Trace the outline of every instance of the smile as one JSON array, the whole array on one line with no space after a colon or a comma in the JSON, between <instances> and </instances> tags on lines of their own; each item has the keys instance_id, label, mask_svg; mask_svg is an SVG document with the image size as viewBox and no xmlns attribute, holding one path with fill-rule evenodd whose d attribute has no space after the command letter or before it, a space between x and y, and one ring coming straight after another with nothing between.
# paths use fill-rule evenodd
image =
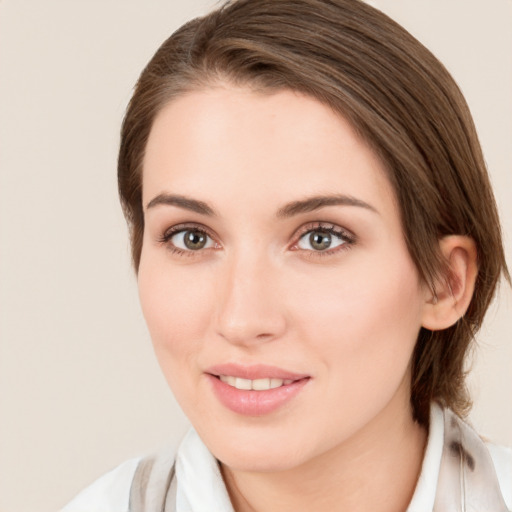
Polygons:
<instances>
[{"instance_id":1,"label":"smile","mask_svg":"<svg viewBox=\"0 0 512 512\"><path fill-rule=\"evenodd\" d=\"M294 401L297 396L301 394L311 380L311 376L288 371L280 368L264 365L242 365L229 363L215 366L208 369L205 375L210 384L214 396L222 406L239 415L248 416L260 416L272 413L282 408Z\"/></svg>"},{"instance_id":2,"label":"smile","mask_svg":"<svg viewBox=\"0 0 512 512\"><path fill-rule=\"evenodd\" d=\"M284 385L289 385L295 382L291 379L267 378L254 379L254 380L231 376L232 375L219 375L219 379L223 382L234 388L241 390L248 390L263 391L278 388Z\"/></svg>"}]
</instances>

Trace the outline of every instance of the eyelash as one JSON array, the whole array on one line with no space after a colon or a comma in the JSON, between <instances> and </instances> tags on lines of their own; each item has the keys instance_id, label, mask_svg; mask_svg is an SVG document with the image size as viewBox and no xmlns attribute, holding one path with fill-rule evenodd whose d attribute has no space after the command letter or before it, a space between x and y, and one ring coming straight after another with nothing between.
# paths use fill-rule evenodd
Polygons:
<instances>
[{"instance_id":1,"label":"eyelash","mask_svg":"<svg viewBox=\"0 0 512 512\"><path fill-rule=\"evenodd\" d=\"M291 245L291 250L301 251L310 258L327 257L349 249L355 244L357 240L354 234L341 227L331 223L319 222L314 222L301 227L294 237L296 241ZM328 249L320 251L301 249L298 245L305 236L314 232L318 232L330 234L342 241L342 243L332 249Z\"/></svg>"},{"instance_id":2,"label":"eyelash","mask_svg":"<svg viewBox=\"0 0 512 512\"><path fill-rule=\"evenodd\" d=\"M172 237L179 233L189 231L194 231L206 236L214 241L215 249L219 248L220 246L215 240L215 238L204 226L196 224L179 224L171 227L164 232L162 236L158 239L158 243L163 245L174 254L176 254L180 256L193 257L197 256L203 250L184 250L171 243Z\"/></svg>"},{"instance_id":3,"label":"eyelash","mask_svg":"<svg viewBox=\"0 0 512 512\"><path fill-rule=\"evenodd\" d=\"M329 256L351 248L357 241L355 235L348 231L332 223L318 222L303 225L293 236L294 241L289 249L295 251L300 251L312 258ZM158 243L166 246L172 253L180 256L193 257L197 256L206 249L192 250L184 250L171 243L172 237L179 233L189 231L195 231L210 238L214 242L214 247L206 248L215 250L221 247L219 243L215 241L215 236L210 233L204 226L197 224L178 224L167 229L158 240ZM344 242L334 248L320 251L301 249L298 245L303 237L314 232L318 232L330 234Z\"/></svg>"}]
</instances>

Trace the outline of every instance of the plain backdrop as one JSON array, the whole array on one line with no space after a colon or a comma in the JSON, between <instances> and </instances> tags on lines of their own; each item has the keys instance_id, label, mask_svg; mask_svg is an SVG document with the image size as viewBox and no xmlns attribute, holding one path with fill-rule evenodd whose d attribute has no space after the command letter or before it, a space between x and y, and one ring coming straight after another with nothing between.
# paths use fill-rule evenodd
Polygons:
<instances>
[{"instance_id":1,"label":"plain backdrop","mask_svg":"<svg viewBox=\"0 0 512 512\"><path fill-rule=\"evenodd\" d=\"M168 445L176 445L187 424L161 376L139 308L135 281L130 265L126 228L118 204L115 173L119 126L136 77L159 44L185 21L210 9L213 0L0 0L0 512L47 512L58 509L78 491L101 474L126 459ZM512 262L512 0L378 0L373 3L405 26L443 61L459 83L472 109L502 214L509 266ZM470 383L476 403L471 418L478 430L501 443L512 445L511 294L508 285L503 285L499 307L494 307L480 336Z\"/></svg>"}]
</instances>

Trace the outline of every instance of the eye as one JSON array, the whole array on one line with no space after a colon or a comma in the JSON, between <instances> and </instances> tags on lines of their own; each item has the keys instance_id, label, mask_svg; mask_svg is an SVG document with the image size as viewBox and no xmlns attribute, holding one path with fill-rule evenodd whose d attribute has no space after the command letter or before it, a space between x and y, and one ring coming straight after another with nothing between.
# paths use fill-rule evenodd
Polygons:
<instances>
[{"instance_id":1,"label":"eye","mask_svg":"<svg viewBox=\"0 0 512 512\"><path fill-rule=\"evenodd\" d=\"M187 229L182 229L169 232L171 233L166 233L164 240L166 243L170 243L173 248L183 251L197 251L214 247L214 242L210 236L204 231L197 228L191 228Z\"/></svg>"},{"instance_id":2,"label":"eye","mask_svg":"<svg viewBox=\"0 0 512 512\"><path fill-rule=\"evenodd\" d=\"M317 227L313 229L310 229L300 237L296 245L298 249L317 252L327 252L343 245L353 243L353 238L339 228L334 226L329 227Z\"/></svg>"},{"instance_id":3,"label":"eye","mask_svg":"<svg viewBox=\"0 0 512 512\"><path fill-rule=\"evenodd\" d=\"M314 230L316 231L311 231L303 235L299 240L298 247L305 250L323 251L334 248L345 243L339 236L334 236L330 233L323 230Z\"/></svg>"}]
</instances>

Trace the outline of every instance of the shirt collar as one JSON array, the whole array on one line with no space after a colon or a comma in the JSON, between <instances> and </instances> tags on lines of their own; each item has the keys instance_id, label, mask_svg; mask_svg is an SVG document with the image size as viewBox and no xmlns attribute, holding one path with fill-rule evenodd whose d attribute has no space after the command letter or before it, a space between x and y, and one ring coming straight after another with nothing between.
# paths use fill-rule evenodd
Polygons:
<instances>
[{"instance_id":1,"label":"shirt collar","mask_svg":"<svg viewBox=\"0 0 512 512\"><path fill-rule=\"evenodd\" d=\"M413 497L406 512L424 512L433 510L444 442L444 416L443 411L438 404L433 403L431 407L430 414L429 433L420 475L416 487Z\"/></svg>"},{"instance_id":2,"label":"shirt collar","mask_svg":"<svg viewBox=\"0 0 512 512\"><path fill-rule=\"evenodd\" d=\"M234 512L217 461L202 442L195 430L190 429L183 440L179 448L176 459L176 473L178 485L177 490L176 505L177 511L211 512L213 502L217 511L227 512Z\"/></svg>"}]
</instances>

